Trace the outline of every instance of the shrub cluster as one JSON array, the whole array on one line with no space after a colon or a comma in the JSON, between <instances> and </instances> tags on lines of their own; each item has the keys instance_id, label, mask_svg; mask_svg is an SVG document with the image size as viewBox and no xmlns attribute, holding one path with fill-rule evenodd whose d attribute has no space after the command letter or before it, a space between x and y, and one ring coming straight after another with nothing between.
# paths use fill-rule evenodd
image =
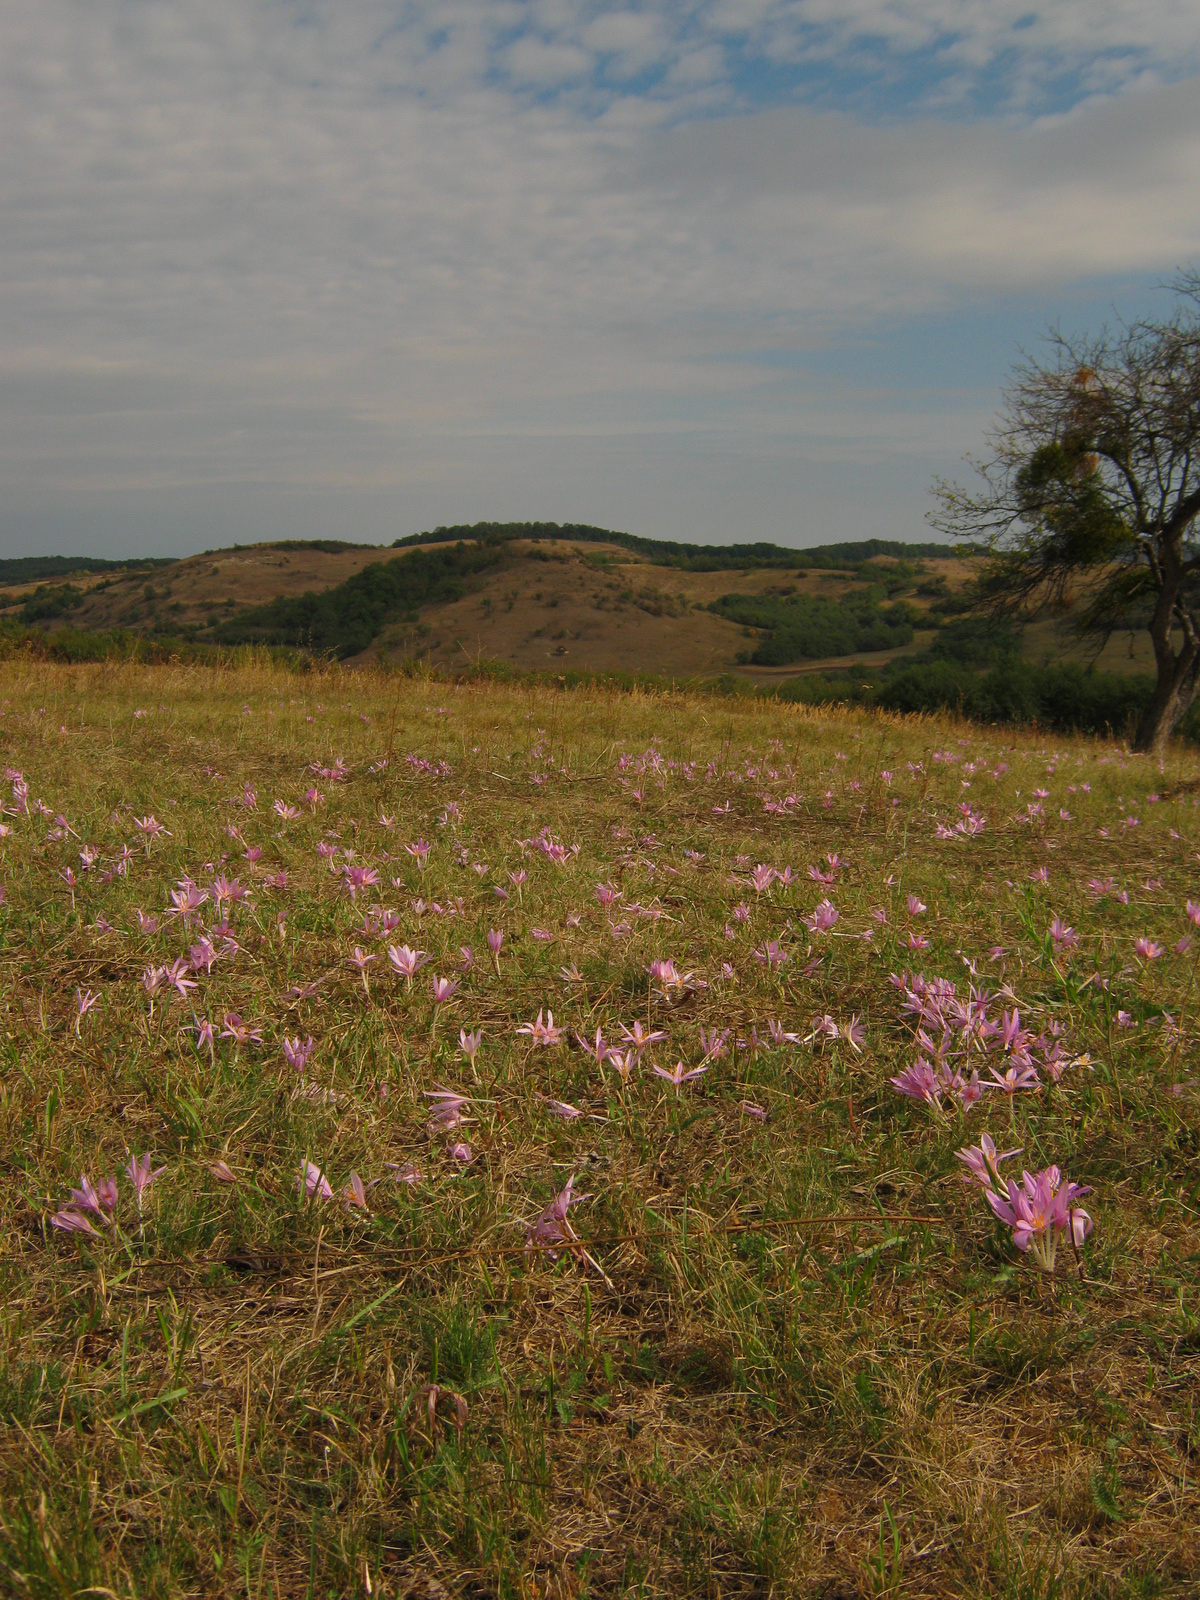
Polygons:
<instances>
[{"instance_id":1,"label":"shrub cluster","mask_svg":"<svg viewBox=\"0 0 1200 1600\"><path fill-rule=\"evenodd\" d=\"M982 671L965 660L929 659L869 675L862 669L845 677L817 674L788 681L775 691L782 700L810 704L843 703L872 706L901 713L955 712L975 722L1029 724L1059 731L1123 735L1134 724L1153 692L1153 678L1147 674L1127 675L1098 671L1074 663L1040 666L1009 655ZM1200 718L1193 711L1181 729L1188 738L1200 736Z\"/></svg>"},{"instance_id":2,"label":"shrub cluster","mask_svg":"<svg viewBox=\"0 0 1200 1600\"><path fill-rule=\"evenodd\" d=\"M711 612L748 627L769 632L744 659L756 665L785 665L795 661L902 647L913 640L915 612L903 602L883 606L869 589L847 594L835 601L823 596L789 595L778 592L761 596L728 594L711 603Z\"/></svg>"}]
</instances>

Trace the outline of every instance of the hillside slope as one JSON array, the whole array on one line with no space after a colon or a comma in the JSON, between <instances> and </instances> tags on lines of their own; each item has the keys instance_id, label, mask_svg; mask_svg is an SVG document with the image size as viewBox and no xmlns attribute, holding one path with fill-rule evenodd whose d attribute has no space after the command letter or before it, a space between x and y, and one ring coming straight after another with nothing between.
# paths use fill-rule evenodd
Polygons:
<instances>
[{"instance_id":1,"label":"hillside slope","mask_svg":"<svg viewBox=\"0 0 1200 1600\"><path fill-rule=\"evenodd\" d=\"M551 525L482 525L467 539L437 541L428 534L393 548L288 542L208 552L151 572L73 572L62 582L10 588L6 618L47 629L127 630L153 637L177 637L215 644L266 643L299 648L349 661L417 656L449 668L484 658L519 669L622 671L684 677L740 672L764 681L816 664L883 661L921 646L920 618L941 591L952 591L968 580L969 564L948 554L940 559L896 560L879 541L788 553L775 546L726 547L698 556L699 548L632 539L604 544L595 528L569 540ZM901 593L913 623L898 633L880 632L873 648L853 653L854 641L870 642L860 628L835 656L768 648L776 623L785 634L789 618L832 617L881 596L886 607ZM740 547L747 565L730 567L731 554ZM662 551L661 559L648 559L641 546Z\"/></svg>"}]
</instances>

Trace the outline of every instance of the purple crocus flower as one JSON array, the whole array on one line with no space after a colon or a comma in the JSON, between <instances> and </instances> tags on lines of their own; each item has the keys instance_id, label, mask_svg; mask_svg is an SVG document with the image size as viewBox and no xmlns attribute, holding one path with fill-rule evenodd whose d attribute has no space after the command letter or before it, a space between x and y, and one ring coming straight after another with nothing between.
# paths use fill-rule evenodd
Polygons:
<instances>
[{"instance_id":1,"label":"purple crocus flower","mask_svg":"<svg viewBox=\"0 0 1200 1600\"><path fill-rule=\"evenodd\" d=\"M1021 1147L999 1152L990 1136L984 1132L979 1146L964 1148L955 1153L967 1166L971 1175L964 1181L978 1183L983 1189L1004 1188L1005 1182L999 1171L999 1163L1022 1152Z\"/></svg>"},{"instance_id":2,"label":"purple crocus flower","mask_svg":"<svg viewBox=\"0 0 1200 1600\"><path fill-rule=\"evenodd\" d=\"M539 1093L535 1096L543 1105L549 1114L564 1120L573 1121L583 1116L583 1111L571 1104L547 1097Z\"/></svg>"},{"instance_id":3,"label":"purple crocus flower","mask_svg":"<svg viewBox=\"0 0 1200 1600\"><path fill-rule=\"evenodd\" d=\"M316 1198L324 1200L334 1198L333 1190L319 1167L307 1160L301 1163L298 1186L301 1192L309 1199Z\"/></svg>"},{"instance_id":4,"label":"purple crocus flower","mask_svg":"<svg viewBox=\"0 0 1200 1600\"><path fill-rule=\"evenodd\" d=\"M701 1065L689 1070L685 1068L682 1061L678 1061L673 1069L669 1071L656 1065L653 1068L653 1073L672 1083L678 1090L686 1083L697 1079L708 1071L707 1065Z\"/></svg>"},{"instance_id":5,"label":"purple crocus flower","mask_svg":"<svg viewBox=\"0 0 1200 1600\"><path fill-rule=\"evenodd\" d=\"M142 1212L144 1191L166 1170L165 1166L152 1170L151 1156L147 1153L138 1158L131 1154L125 1170L134 1186L139 1214Z\"/></svg>"},{"instance_id":6,"label":"purple crocus flower","mask_svg":"<svg viewBox=\"0 0 1200 1600\"><path fill-rule=\"evenodd\" d=\"M83 1233L98 1237L100 1236L86 1215L81 1212L68 1208L64 1208L51 1216L51 1225L64 1231Z\"/></svg>"},{"instance_id":7,"label":"purple crocus flower","mask_svg":"<svg viewBox=\"0 0 1200 1600\"><path fill-rule=\"evenodd\" d=\"M388 946L388 957L396 972L405 978L409 987L416 972L431 959L427 953L410 948L406 944L399 946Z\"/></svg>"},{"instance_id":8,"label":"purple crocus flower","mask_svg":"<svg viewBox=\"0 0 1200 1600\"><path fill-rule=\"evenodd\" d=\"M568 1220L568 1214L571 1206L591 1198L592 1194L577 1194L573 1192L574 1174L564 1188L545 1209L532 1226L527 1227L526 1249L544 1249L555 1259L556 1253L554 1246L579 1249L579 1242Z\"/></svg>"},{"instance_id":9,"label":"purple crocus flower","mask_svg":"<svg viewBox=\"0 0 1200 1600\"><path fill-rule=\"evenodd\" d=\"M811 933L822 934L831 930L835 923L839 920L840 914L830 901L826 898L821 901L810 916L802 919L804 925Z\"/></svg>"},{"instance_id":10,"label":"purple crocus flower","mask_svg":"<svg viewBox=\"0 0 1200 1600\"><path fill-rule=\"evenodd\" d=\"M1011 1228L1013 1241L1020 1250L1031 1252L1042 1270L1053 1273L1059 1237L1070 1227L1074 1245L1080 1246L1092 1230L1093 1224L1089 1214L1074 1204L1076 1198L1092 1191L1088 1187L1066 1182L1057 1166L1052 1166L1034 1175L1023 1171L1021 1188L1011 1178L1007 1183L1007 1200L1002 1200L989 1189L985 1196L997 1217Z\"/></svg>"},{"instance_id":11,"label":"purple crocus flower","mask_svg":"<svg viewBox=\"0 0 1200 1600\"><path fill-rule=\"evenodd\" d=\"M438 1087L431 1091L424 1091L424 1096L432 1101L430 1123L430 1130L435 1131L439 1129L450 1130L466 1120L463 1114L464 1110L470 1103L469 1098L458 1093L442 1087Z\"/></svg>"},{"instance_id":12,"label":"purple crocus flower","mask_svg":"<svg viewBox=\"0 0 1200 1600\"><path fill-rule=\"evenodd\" d=\"M301 1075L305 1071L308 1059L315 1047L315 1040L310 1035L304 1042L298 1036L290 1039L285 1037L282 1046L283 1053L288 1065Z\"/></svg>"}]
</instances>

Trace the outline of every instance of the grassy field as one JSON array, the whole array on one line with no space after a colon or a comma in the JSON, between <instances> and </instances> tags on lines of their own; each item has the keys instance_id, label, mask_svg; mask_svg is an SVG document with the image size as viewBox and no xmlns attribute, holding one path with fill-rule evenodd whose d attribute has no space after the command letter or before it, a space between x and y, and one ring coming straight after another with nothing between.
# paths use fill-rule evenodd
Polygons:
<instances>
[{"instance_id":1,"label":"grassy field","mask_svg":"<svg viewBox=\"0 0 1200 1600\"><path fill-rule=\"evenodd\" d=\"M1035 1599L1196 1594L1200 1578L1200 1188L1196 1003L1200 763L1182 751L1160 768L1111 744L758 703L437 683L372 673L51 666L10 660L0 670L3 1077L0 1590L22 1596L1003 1596ZM999 1219L959 1153L987 1134L1014 1180L1056 1165L1090 1193L1035 1197L1032 1238Z\"/></svg>"}]
</instances>

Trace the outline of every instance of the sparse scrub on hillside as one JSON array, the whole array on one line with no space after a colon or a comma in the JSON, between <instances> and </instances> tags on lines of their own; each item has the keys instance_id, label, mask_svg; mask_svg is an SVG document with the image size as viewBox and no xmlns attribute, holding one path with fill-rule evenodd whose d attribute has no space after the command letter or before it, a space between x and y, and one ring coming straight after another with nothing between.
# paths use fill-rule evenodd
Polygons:
<instances>
[{"instance_id":1,"label":"sparse scrub on hillside","mask_svg":"<svg viewBox=\"0 0 1200 1600\"><path fill-rule=\"evenodd\" d=\"M5 809L0 843L3 1339L0 1358L0 1587L35 1597L229 1595L662 1595L1190 1597L1200 1562L1195 1396L1200 1375L1197 1036L1190 1009L1200 931L1200 767L1187 750L1151 764L1116 745L754 701L440 680L411 663L393 671L60 664L14 657L0 666Z\"/></svg>"},{"instance_id":2,"label":"sparse scrub on hillside","mask_svg":"<svg viewBox=\"0 0 1200 1600\"><path fill-rule=\"evenodd\" d=\"M155 558L149 557L120 560L86 557L36 556L30 557L0 558L0 584L39 583L48 579L76 574L100 572L135 576L143 571L173 565L175 558Z\"/></svg>"}]
</instances>

